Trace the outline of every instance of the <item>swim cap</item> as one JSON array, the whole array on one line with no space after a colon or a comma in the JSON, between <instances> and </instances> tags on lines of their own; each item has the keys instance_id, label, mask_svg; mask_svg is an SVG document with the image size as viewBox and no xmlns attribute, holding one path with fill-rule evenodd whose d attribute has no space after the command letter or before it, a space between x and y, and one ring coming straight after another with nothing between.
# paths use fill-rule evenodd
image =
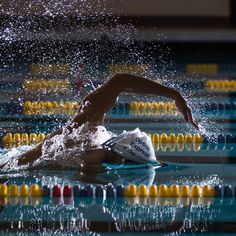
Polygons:
<instances>
[{"instance_id":1,"label":"swim cap","mask_svg":"<svg viewBox=\"0 0 236 236\"><path fill-rule=\"evenodd\" d=\"M124 131L120 136L114 137L105 142L103 145L107 147L110 147L111 150L122 157L128 160L140 163L150 163L154 162L156 165L157 161L155 156L155 152L152 145L151 139L145 132L141 132L139 128L137 128L133 131L128 132Z\"/></svg>"}]
</instances>

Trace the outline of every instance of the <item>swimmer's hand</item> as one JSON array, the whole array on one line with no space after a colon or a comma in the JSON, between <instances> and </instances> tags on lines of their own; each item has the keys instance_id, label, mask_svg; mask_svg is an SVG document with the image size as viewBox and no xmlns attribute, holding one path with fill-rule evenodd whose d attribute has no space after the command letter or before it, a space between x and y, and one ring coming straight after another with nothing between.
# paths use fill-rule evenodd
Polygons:
<instances>
[{"instance_id":1,"label":"swimmer's hand","mask_svg":"<svg viewBox=\"0 0 236 236\"><path fill-rule=\"evenodd\" d=\"M176 106L180 113L181 111L182 115L183 113L184 119L186 122L190 122L196 129L199 129L199 127L197 123L194 119L192 115L192 111L190 107L188 106L186 101L180 93L178 97L175 101Z\"/></svg>"}]
</instances>

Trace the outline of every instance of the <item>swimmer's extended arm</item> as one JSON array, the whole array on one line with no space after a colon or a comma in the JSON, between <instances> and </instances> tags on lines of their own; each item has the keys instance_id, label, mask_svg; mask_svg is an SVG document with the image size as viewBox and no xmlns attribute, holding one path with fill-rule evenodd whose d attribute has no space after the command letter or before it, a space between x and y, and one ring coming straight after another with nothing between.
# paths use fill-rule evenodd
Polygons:
<instances>
[{"instance_id":1,"label":"swimmer's extended arm","mask_svg":"<svg viewBox=\"0 0 236 236\"><path fill-rule=\"evenodd\" d=\"M155 95L168 97L174 100L178 109L183 115L186 122L190 122L194 127L198 128L198 127L192 116L191 110L188 106L186 101L183 97L180 92L162 85L154 81L144 78L128 74L119 73L115 75L107 82L87 96L84 100L88 102L96 111L102 115L111 109L114 105L119 94L123 92L137 93L146 94L151 94Z\"/></svg>"},{"instance_id":2,"label":"swimmer's extended arm","mask_svg":"<svg viewBox=\"0 0 236 236\"><path fill-rule=\"evenodd\" d=\"M171 88L169 88L158 83L158 82L147 79L140 77L127 74L122 74L117 76L119 77L117 84L121 84L120 87L121 91L123 90L138 93L150 94L168 97L174 100L177 108L183 115L186 122L190 122L194 127L198 129L198 126L192 116L192 112L190 107L188 107L187 103L183 96L182 96L180 92Z\"/></svg>"}]
</instances>

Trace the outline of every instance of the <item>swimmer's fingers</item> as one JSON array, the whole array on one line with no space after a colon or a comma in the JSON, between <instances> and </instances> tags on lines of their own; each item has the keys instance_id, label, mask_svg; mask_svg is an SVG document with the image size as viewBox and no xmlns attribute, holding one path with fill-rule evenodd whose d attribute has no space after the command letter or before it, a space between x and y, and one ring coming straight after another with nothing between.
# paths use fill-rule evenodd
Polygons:
<instances>
[{"instance_id":1,"label":"swimmer's fingers","mask_svg":"<svg viewBox=\"0 0 236 236\"><path fill-rule=\"evenodd\" d=\"M188 122L188 117L187 112L183 112L182 115L183 113L184 121L187 122Z\"/></svg>"},{"instance_id":2,"label":"swimmer's fingers","mask_svg":"<svg viewBox=\"0 0 236 236\"><path fill-rule=\"evenodd\" d=\"M193 118L191 109L189 107L187 110L187 121L191 123L196 129L199 129L199 127L197 123Z\"/></svg>"},{"instance_id":3,"label":"swimmer's fingers","mask_svg":"<svg viewBox=\"0 0 236 236\"><path fill-rule=\"evenodd\" d=\"M196 121L194 119L191 123L195 128L199 130L199 127Z\"/></svg>"},{"instance_id":4,"label":"swimmer's fingers","mask_svg":"<svg viewBox=\"0 0 236 236\"><path fill-rule=\"evenodd\" d=\"M199 129L199 128L195 120L193 119L192 114L191 108L189 107L188 106L184 98L183 97L180 99L175 101L176 106L177 108L182 114L184 118L185 122L190 122L195 128Z\"/></svg>"}]
</instances>

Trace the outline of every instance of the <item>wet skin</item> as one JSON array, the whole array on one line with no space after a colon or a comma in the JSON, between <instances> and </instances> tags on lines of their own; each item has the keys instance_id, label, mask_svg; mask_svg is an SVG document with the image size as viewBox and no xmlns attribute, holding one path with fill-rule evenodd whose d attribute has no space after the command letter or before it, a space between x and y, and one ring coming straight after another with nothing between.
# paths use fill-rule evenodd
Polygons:
<instances>
[{"instance_id":1,"label":"wet skin","mask_svg":"<svg viewBox=\"0 0 236 236\"><path fill-rule=\"evenodd\" d=\"M122 74L116 74L110 79L85 97L77 114L71 119L71 124L78 126L88 122L91 128L102 125L107 112L112 109L116 102L118 97L122 92L142 94L149 94L168 97L174 100L177 108L183 115L185 121L191 123L195 128L199 128L197 124L193 119L191 110L188 106L186 101L179 92L171 88L169 88L160 84L155 81L133 75L120 73ZM102 162L114 163L121 161L111 151L103 149L98 149L85 152L82 158L86 169L94 169L98 168ZM41 157L43 141L31 150L21 155L18 160L18 165L25 165L33 162ZM45 140L49 139L56 135L60 135L63 129L59 129L48 135ZM59 164L56 168L61 168ZM47 167L52 168L52 165Z\"/></svg>"}]
</instances>

